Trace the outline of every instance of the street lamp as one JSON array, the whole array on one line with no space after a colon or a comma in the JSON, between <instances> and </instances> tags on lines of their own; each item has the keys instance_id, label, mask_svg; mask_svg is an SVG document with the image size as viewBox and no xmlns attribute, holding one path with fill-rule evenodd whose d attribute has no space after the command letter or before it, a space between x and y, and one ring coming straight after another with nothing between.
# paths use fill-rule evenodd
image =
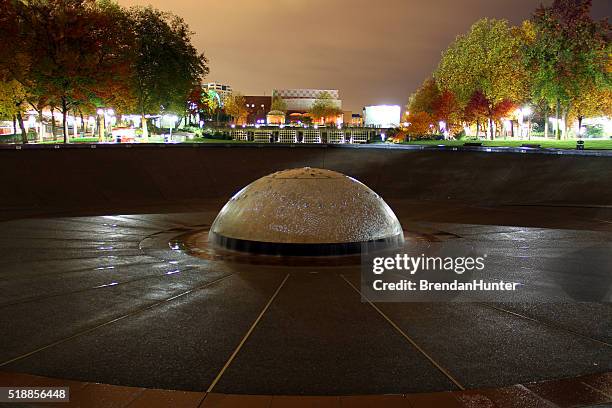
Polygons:
<instances>
[{"instance_id":1,"label":"street lamp","mask_svg":"<svg viewBox=\"0 0 612 408\"><path fill-rule=\"evenodd\" d=\"M521 118L521 125L524 118L527 118L528 122L527 129L527 134L528 140L530 140L531 126L531 116L533 112L532 108L527 105L518 110ZM521 130L521 136L522 134L522 128Z\"/></svg>"}]
</instances>

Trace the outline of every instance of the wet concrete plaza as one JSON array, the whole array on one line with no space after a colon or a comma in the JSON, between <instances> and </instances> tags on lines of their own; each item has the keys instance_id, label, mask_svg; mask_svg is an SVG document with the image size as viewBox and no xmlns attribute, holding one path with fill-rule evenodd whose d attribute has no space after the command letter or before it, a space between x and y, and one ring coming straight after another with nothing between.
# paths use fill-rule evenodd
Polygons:
<instances>
[{"instance_id":1,"label":"wet concrete plaza","mask_svg":"<svg viewBox=\"0 0 612 408\"><path fill-rule=\"evenodd\" d=\"M543 303L481 304L464 303L432 304L408 303L377 304L377 309L360 300L358 268L290 267L234 264L189 256L167 245L173 237L193 229L205 228L214 220L215 210L197 213L46 218L5 221L0 225L1 281L0 327L5 335L0 356L2 370L78 380L143 387L244 394L329 395L410 393L493 387L612 371L612 305L592 303ZM526 286L536 286L559 271L546 269L546 258L567 247L592 246L610 242L612 224L603 224L599 231L420 222L406 218L401 222L416 230L448 234L486 248L507 269L508 279L520 279ZM584 263L582 271L588 275L589 265Z\"/></svg>"},{"instance_id":2,"label":"wet concrete plaza","mask_svg":"<svg viewBox=\"0 0 612 408\"><path fill-rule=\"evenodd\" d=\"M107 206L106 210L71 209L42 214L29 210L8 210L0 223L0 315L0 373L21 373L90 383L220 394L332 396L426 393L507 387L523 383L533 399L539 382L610 373L612 369L612 310L609 281L601 280L602 265L612 265L612 208L605 206L543 204L535 205L501 204L489 205L452 201L392 198L387 200L407 233L435 243L458 241L488 255L495 277L520 282L529 296L519 302L369 303L360 296L360 269L354 265L294 264L251 262L208 252L199 257L182 244L192 232L208 231L226 197L142 206ZM547 289L575 273L584 285L572 286L561 299ZM595 396L585 401L603 404L610 401L611 378L603 391L586 388ZM550 395L546 406L565 406Z\"/></svg>"}]
</instances>

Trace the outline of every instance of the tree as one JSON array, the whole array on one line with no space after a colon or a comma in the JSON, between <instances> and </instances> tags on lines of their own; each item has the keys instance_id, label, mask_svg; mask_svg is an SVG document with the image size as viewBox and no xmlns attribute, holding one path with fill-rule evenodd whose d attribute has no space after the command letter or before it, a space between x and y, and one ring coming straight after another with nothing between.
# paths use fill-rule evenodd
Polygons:
<instances>
[{"instance_id":1,"label":"tree","mask_svg":"<svg viewBox=\"0 0 612 408\"><path fill-rule=\"evenodd\" d=\"M25 40L31 63L29 69L27 87L36 90L35 94L45 96L56 101L62 114L64 142L68 142L67 123L68 113L89 102L94 98L106 95L116 95L116 90L112 89L112 85L120 86L121 81L125 80L125 67L129 65L126 59L126 52L130 46L124 34L130 30L118 30L116 25L122 22L117 18L121 13L121 8L106 1L97 2L93 0L29 0L20 15L23 22L21 34Z\"/></svg>"},{"instance_id":2,"label":"tree","mask_svg":"<svg viewBox=\"0 0 612 408\"><path fill-rule=\"evenodd\" d=\"M320 118L325 123L336 123L337 117L342 114L342 110L334 103L334 100L331 95L327 92L321 92L318 97L313 104L309 112L312 117L316 123Z\"/></svg>"},{"instance_id":3,"label":"tree","mask_svg":"<svg viewBox=\"0 0 612 408\"><path fill-rule=\"evenodd\" d=\"M204 96L207 109L206 109L211 118L216 116L216 121L218 126L219 121L219 117L223 104L221 98L217 92L211 89L209 89Z\"/></svg>"},{"instance_id":4,"label":"tree","mask_svg":"<svg viewBox=\"0 0 612 408\"><path fill-rule=\"evenodd\" d=\"M0 0L0 10L3 10L0 14L0 31L2 34L2 41L0 41L0 80L8 81L12 71L11 67L15 65L16 59L16 55L19 50L19 35L20 25L18 9L22 4L11 0Z\"/></svg>"},{"instance_id":5,"label":"tree","mask_svg":"<svg viewBox=\"0 0 612 408\"><path fill-rule=\"evenodd\" d=\"M407 115L406 120L408 123L406 130L407 134L413 137L423 137L431 134L434 128L434 124L433 123L434 119L430 113L420 111L422 112L411 112Z\"/></svg>"},{"instance_id":6,"label":"tree","mask_svg":"<svg viewBox=\"0 0 612 408\"><path fill-rule=\"evenodd\" d=\"M225 106L224 108L226 113L233 118L234 122L241 124L246 123L248 112L246 105L246 101L243 95L238 92L234 92L228 96L225 100Z\"/></svg>"},{"instance_id":7,"label":"tree","mask_svg":"<svg viewBox=\"0 0 612 408\"><path fill-rule=\"evenodd\" d=\"M585 89L580 98L574 99L568 114L568 121L578 120L578 130L582 130L582 123L584 118L589 117L605 116L609 117L612 116L612 88L599 88L593 85L592 85Z\"/></svg>"},{"instance_id":8,"label":"tree","mask_svg":"<svg viewBox=\"0 0 612 408\"><path fill-rule=\"evenodd\" d=\"M477 91L473 93L464 110L464 120L469 124L476 122L476 136L479 137L480 135L480 127L481 123L485 123L489 113L489 102L485 96L481 91Z\"/></svg>"},{"instance_id":9,"label":"tree","mask_svg":"<svg viewBox=\"0 0 612 408\"><path fill-rule=\"evenodd\" d=\"M440 91L436 82L433 78L427 78L415 93L410 96L407 108L408 112L426 112L430 114L434 114L434 105L440 96Z\"/></svg>"},{"instance_id":10,"label":"tree","mask_svg":"<svg viewBox=\"0 0 612 408\"><path fill-rule=\"evenodd\" d=\"M443 54L442 59L434 75L439 88L451 91L455 96L460 106L467 106L473 96L478 92L483 95L487 105L487 116L489 120L490 135L493 139L493 114L495 106L505 100L521 101L527 97L527 82L523 64L524 36L520 27L511 27L506 20L485 19L475 23L467 34L458 37Z\"/></svg>"},{"instance_id":11,"label":"tree","mask_svg":"<svg viewBox=\"0 0 612 408\"><path fill-rule=\"evenodd\" d=\"M135 36L135 52L134 75L132 79L132 85L137 100L138 110L142 117L143 129L143 136L148 136L146 114L156 114L162 111L169 111L181 114L185 114L185 107L190 93L201 81L203 76L208 73L207 61L203 54L198 52L191 42L191 31L183 19L170 13L163 12L149 7L144 8L135 7L130 10L131 25Z\"/></svg>"},{"instance_id":12,"label":"tree","mask_svg":"<svg viewBox=\"0 0 612 408\"><path fill-rule=\"evenodd\" d=\"M605 68L609 64L611 49L609 39L609 25L607 21L595 22L590 16L591 0L554 0L551 6L538 8L533 17L534 32L532 41L526 47L526 63L532 74L534 99L547 101L549 105L554 106L557 119L555 133L560 140L559 118L568 116L573 104L586 99L585 93L610 86L610 73Z\"/></svg>"},{"instance_id":13,"label":"tree","mask_svg":"<svg viewBox=\"0 0 612 408\"><path fill-rule=\"evenodd\" d=\"M27 134L23 119L23 115L26 110L26 92L23 86L15 80L12 80L7 82L0 81L0 116L10 118L18 122L21 132L22 143L28 143ZM16 134L16 129L13 130Z\"/></svg>"},{"instance_id":14,"label":"tree","mask_svg":"<svg viewBox=\"0 0 612 408\"><path fill-rule=\"evenodd\" d=\"M276 95L274 95L272 99L271 107L271 111L280 111L286 113L288 109L288 107L286 101L280 97Z\"/></svg>"},{"instance_id":15,"label":"tree","mask_svg":"<svg viewBox=\"0 0 612 408\"><path fill-rule=\"evenodd\" d=\"M452 134L456 133L461 127L461 111L454 95L451 91L446 90L441 92L432 105L433 111L433 116L437 122L445 122L447 131ZM443 131L442 126L436 124L439 128L439 132Z\"/></svg>"}]
</instances>

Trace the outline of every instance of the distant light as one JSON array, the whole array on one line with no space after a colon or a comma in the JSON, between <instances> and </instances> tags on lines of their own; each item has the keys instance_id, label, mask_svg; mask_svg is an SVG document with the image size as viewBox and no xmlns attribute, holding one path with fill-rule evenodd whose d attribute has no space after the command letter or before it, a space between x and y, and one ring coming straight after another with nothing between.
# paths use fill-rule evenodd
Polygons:
<instances>
[{"instance_id":1,"label":"distant light","mask_svg":"<svg viewBox=\"0 0 612 408\"><path fill-rule=\"evenodd\" d=\"M107 113L112 116L115 114L114 110L112 109L107 109Z\"/></svg>"},{"instance_id":2,"label":"distant light","mask_svg":"<svg viewBox=\"0 0 612 408\"><path fill-rule=\"evenodd\" d=\"M446 129L446 122L442 121L439 122L439 127L441 130Z\"/></svg>"},{"instance_id":3,"label":"distant light","mask_svg":"<svg viewBox=\"0 0 612 408\"><path fill-rule=\"evenodd\" d=\"M98 115L102 115L104 114L104 110L102 109L98 109L97 112Z\"/></svg>"},{"instance_id":4,"label":"distant light","mask_svg":"<svg viewBox=\"0 0 612 408\"><path fill-rule=\"evenodd\" d=\"M525 116L530 116L533 112L532 108L530 106L526 106L522 108L522 114Z\"/></svg>"},{"instance_id":5,"label":"distant light","mask_svg":"<svg viewBox=\"0 0 612 408\"><path fill-rule=\"evenodd\" d=\"M236 126L235 124L232 124L231 127L232 128L234 129Z\"/></svg>"}]
</instances>

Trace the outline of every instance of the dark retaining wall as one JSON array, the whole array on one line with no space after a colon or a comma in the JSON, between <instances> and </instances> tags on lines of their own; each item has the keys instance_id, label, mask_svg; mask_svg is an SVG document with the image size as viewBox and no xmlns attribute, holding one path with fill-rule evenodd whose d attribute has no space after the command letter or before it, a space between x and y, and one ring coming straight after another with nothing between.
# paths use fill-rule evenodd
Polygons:
<instances>
[{"instance_id":1,"label":"dark retaining wall","mask_svg":"<svg viewBox=\"0 0 612 408\"><path fill-rule=\"evenodd\" d=\"M304 166L320 167L339 171L359 179L387 199L458 200L481 205L549 203L575 205L612 205L612 157L544 152L517 153L494 149L490 152L477 149L419 149L336 146L265 146L249 145L103 146L86 146L59 148L35 146L22 149L0 148L0 209L37 208L41 210L98 207L114 207L184 202L196 202L203 199L225 200L253 180L278 170Z\"/></svg>"}]
</instances>

